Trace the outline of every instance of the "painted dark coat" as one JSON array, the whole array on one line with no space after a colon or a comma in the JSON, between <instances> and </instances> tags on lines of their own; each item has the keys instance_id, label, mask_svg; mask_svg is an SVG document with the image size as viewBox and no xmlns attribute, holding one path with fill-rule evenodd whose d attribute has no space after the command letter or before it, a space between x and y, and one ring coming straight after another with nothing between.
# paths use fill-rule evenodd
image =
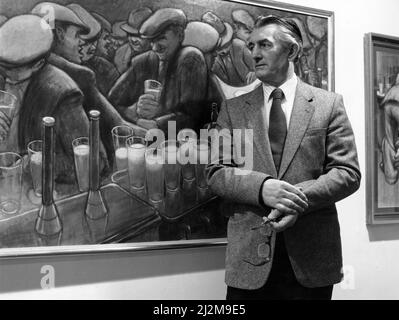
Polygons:
<instances>
[{"instance_id":1,"label":"painted dark coat","mask_svg":"<svg viewBox=\"0 0 399 320\"><path fill-rule=\"evenodd\" d=\"M90 110L95 109L101 111L100 128L101 140L105 147L110 165L112 165L114 154L114 150L111 132L112 128L122 124L122 118L111 104L100 92L97 87L95 73L88 68L71 62L57 55L53 54L49 57L49 62L53 65L67 73L79 87L83 94L83 106L87 114Z\"/></svg>"},{"instance_id":2,"label":"painted dark coat","mask_svg":"<svg viewBox=\"0 0 399 320\"><path fill-rule=\"evenodd\" d=\"M33 140L40 140L42 127L41 124L41 119L46 116L51 116L55 118L55 151L56 155L55 168L55 181L58 183L76 183L75 179L74 160L72 146L72 141L76 138L89 135L89 122L82 105L83 95L76 83L63 71L47 63L43 68L33 75L25 93L21 108L19 121L18 136L19 146L21 150L25 150L28 143Z\"/></svg>"},{"instance_id":3,"label":"painted dark coat","mask_svg":"<svg viewBox=\"0 0 399 320\"><path fill-rule=\"evenodd\" d=\"M96 83L99 90L104 96L106 96L119 77L120 75L116 67L110 62L104 58L96 56L94 56L86 63L84 65L91 69L95 74L96 79Z\"/></svg>"},{"instance_id":4,"label":"painted dark coat","mask_svg":"<svg viewBox=\"0 0 399 320\"><path fill-rule=\"evenodd\" d=\"M167 121L176 120L177 126L177 130L188 127L198 130L203 126L206 121L208 77L207 66L202 52L193 47L184 47L179 50L173 59L171 59L166 72L164 87L161 97L160 104L160 109L157 120L158 127L166 132L167 130ZM133 58L130 68L123 74L109 93L109 99L114 106L116 106L123 116L123 110L137 103L138 99L144 92L144 80L151 79L159 80L159 60L157 55L152 51L148 51Z\"/></svg>"}]
</instances>

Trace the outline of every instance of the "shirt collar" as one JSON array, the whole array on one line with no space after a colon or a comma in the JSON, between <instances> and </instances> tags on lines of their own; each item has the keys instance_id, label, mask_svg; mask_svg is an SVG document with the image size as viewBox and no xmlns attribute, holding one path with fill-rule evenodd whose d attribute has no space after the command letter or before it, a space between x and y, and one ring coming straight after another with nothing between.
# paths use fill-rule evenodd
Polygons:
<instances>
[{"instance_id":1,"label":"shirt collar","mask_svg":"<svg viewBox=\"0 0 399 320\"><path fill-rule=\"evenodd\" d=\"M279 88L283 91L285 100L293 101L295 97L296 89L298 83L298 79L295 73L292 73L291 77L284 82ZM263 83L263 88L265 101L269 101L271 93L277 88L266 83Z\"/></svg>"}]
</instances>

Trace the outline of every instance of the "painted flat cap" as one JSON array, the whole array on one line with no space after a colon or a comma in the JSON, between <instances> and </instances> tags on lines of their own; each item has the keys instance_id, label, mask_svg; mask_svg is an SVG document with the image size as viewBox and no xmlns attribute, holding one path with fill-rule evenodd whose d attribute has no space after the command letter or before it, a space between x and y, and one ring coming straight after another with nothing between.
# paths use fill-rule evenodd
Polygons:
<instances>
[{"instance_id":1,"label":"painted flat cap","mask_svg":"<svg viewBox=\"0 0 399 320\"><path fill-rule=\"evenodd\" d=\"M116 21L112 26L112 36L118 39L126 39L128 35L121 27L125 22L126 21Z\"/></svg>"},{"instance_id":2,"label":"painted flat cap","mask_svg":"<svg viewBox=\"0 0 399 320\"><path fill-rule=\"evenodd\" d=\"M158 10L149 17L142 25L140 29L140 33L142 38L150 38L148 39L154 38L161 34L168 26L173 25L180 25L184 27L186 26L187 20L185 13L181 9L168 8L164 8Z\"/></svg>"},{"instance_id":3,"label":"painted flat cap","mask_svg":"<svg viewBox=\"0 0 399 320\"><path fill-rule=\"evenodd\" d=\"M192 46L197 48L203 52L203 53L207 53L215 49L218 43L219 39L219 34L215 28L208 24L200 21L193 21L188 23L185 32L185 36L184 40L182 44L184 46Z\"/></svg>"},{"instance_id":4,"label":"painted flat cap","mask_svg":"<svg viewBox=\"0 0 399 320\"><path fill-rule=\"evenodd\" d=\"M222 47L232 40L233 34L234 32L232 27L229 23L225 22L218 16L214 13L210 11L204 14L201 18L203 22L207 23L212 26L218 31L220 38L218 46L219 48Z\"/></svg>"},{"instance_id":5,"label":"painted flat cap","mask_svg":"<svg viewBox=\"0 0 399 320\"><path fill-rule=\"evenodd\" d=\"M8 19L6 16L2 15L0 15L0 26L5 23Z\"/></svg>"},{"instance_id":6,"label":"painted flat cap","mask_svg":"<svg viewBox=\"0 0 399 320\"><path fill-rule=\"evenodd\" d=\"M67 8L71 9L78 17L84 24L88 26L90 30L88 34L81 35L80 37L84 40L90 40L96 38L99 34L101 30L101 26L100 24L88 11L78 4L74 3L67 5Z\"/></svg>"},{"instance_id":7,"label":"painted flat cap","mask_svg":"<svg viewBox=\"0 0 399 320\"><path fill-rule=\"evenodd\" d=\"M250 15L248 11L241 9L237 9L239 10L234 10L231 15L233 22L238 23L240 23L246 26L249 30L253 30L254 26L254 20L252 16Z\"/></svg>"},{"instance_id":8,"label":"painted flat cap","mask_svg":"<svg viewBox=\"0 0 399 320\"><path fill-rule=\"evenodd\" d=\"M150 8L146 7L144 7L131 11L130 13L127 22L121 25L122 29L129 34L135 35L139 36L139 30L142 24L151 16L153 12Z\"/></svg>"},{"instance_id":9,"label":"painted flat cap","mask_svg":"<svg viewBox=\"0 0 399 320\"><path fill-rule=\"evenodd\" d=\"M204 14L203 15L201 19L204 22L209 24L215 28L218 32L221 35L225 33L226 32L226 28L225 25L220 17L213 13L214 12L209 11Z\"/></svg>"},{"instance_id":10,"label":"painted flat cap","mask_svg":"<svg viewBox=\"0 0 399 320\"><path fill-rule=\"evenodd\" d=\"M102 15L95 12L91 12L92 16L100 23L102 30L104 30L110 33L112 32L112 26L110 22L103 16Z\"/></svg>"},{"instance_id":11,"label":"painted flat cap","mask_svg":"<svg viewBox=\"0 0 399 320\"><path fill-rule=\"evenodd\" d=\"M219 47L223 47L224 46L232 40L234 32L233 28L229 23L225 22L224 23L226 30L224 34L220 35L220 38Z\"/></svg>"},{"instance_id":12,"label":"painted flat cap","mask_svg":"<svg viewBox=\"0 0 399 320\"><path fill-rule=\"evenodd\" d=\"M51 2L43 2L36 5L31 11L31 13L44 18L54 19L55 21L59 21L70 24L75 25L83 29L83 33L89 33L89 27L81 21L77 15L70 9L64 6ZM46 21L52 26L54 21Z\"/></svg>"},{"instance_id":13,"label":"painted flat cap","mask_svg":"<svg viewBox=\"0 0 399 320\"><path fill-rule=\"evenodd\" d=\"M53 34L50 26L42 19L34 15L20 15L12 18L5 22L0 28L0 41L1 45L0 50L0 65L16 67L25 65L38 59L47 54L51 48L53 40Z\"/></svg>"}]
</instances>

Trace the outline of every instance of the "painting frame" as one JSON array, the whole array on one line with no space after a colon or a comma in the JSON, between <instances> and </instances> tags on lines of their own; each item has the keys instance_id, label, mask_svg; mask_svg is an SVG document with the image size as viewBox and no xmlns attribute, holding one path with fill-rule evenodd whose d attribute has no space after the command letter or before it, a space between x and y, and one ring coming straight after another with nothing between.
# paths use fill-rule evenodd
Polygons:
<instances>
[{"instance_id":1,"label":"painting frame","mask_svg":"<svg viewBox=\"0 0 399 320\"><path fill-rule=\"evenodd\" d=\"M147 251L177 249L188 249L204 247L224 246L228 243L226 238L214 238L210 239L189 240L144 242L128 243L98 244L85 245L37 247L9 248L0 249L0 258L18 258L65 255L98 254L116 253L138 251ZM231 3L235 5L252 6L278 11L284 13L297 14L316 17L326 19L328 36L327 42L328 50L327 56L328 72L327 82L329 91L335 91L334 39L335 35L334 24L334 12L330 11L274 1L268 1L252 0L248 1L236 0L217 0L224 3Z\"/></svg>"},{"instance_id":2,"label":"painting frame","mask_svg":"<svg viewBox=\"0 0 399 320\"><path fill-rule=\"evenodd\" d=\"M367 33L364 38L365 62L365 94L366 110L365 114L366 132L366 172L366 221L367 225L374 225L395 224L399 224L399 205L394 203L394 199L385 199L391 196L391 192L396 192L397 184L396 179L390 180L391 175L388 164L390 163L386 145L390 145L384 142L389 135L386 130L387 126L386 118L389 106L389 98L388 94L394 85L395 80L392 76L397 72L391 70L399 70L397 64L389 70L384 70L384 66L390 58L397 56L399 60L399 38L392 36L374 33ZM391 74L384 74L387 72Z\"/></svg>"}]
</instances>

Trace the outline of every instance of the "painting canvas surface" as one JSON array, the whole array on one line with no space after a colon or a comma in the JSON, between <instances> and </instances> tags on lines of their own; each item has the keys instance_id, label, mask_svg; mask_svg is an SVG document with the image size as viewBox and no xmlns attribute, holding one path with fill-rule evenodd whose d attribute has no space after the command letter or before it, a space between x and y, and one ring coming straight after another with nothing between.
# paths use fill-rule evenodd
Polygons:
<instances>
[{"instance_id":1,"label":"painting canvas surface","mask_svg":"<svg viewBox=\"0 0 399 320\"><path fill-rule=\"evenodd\" d=\"M332 33L329 17L274 5L215 0L173 0L159 1L95 0L42 2L34 0L1 0L0 6L0 249L48 248L63 248L67 246L132 243L142 244L196 241L200 243L226 238L229 205L214 195L207 187L203 163L157 163L158 156L173 153L175 157L188 148L195 148L198 156L206 143L199 142L201 130L213 128L222 101L252 91L261 82L255 77L253 59L245 43L257 17L271 15L289 18L299 26L303 40L303 52L295 66L296 73L301 80L324 89L332 90ZM43 165L50 144L46 137L43 122L44 117L54 118L52 149L54 159L47 171ZM148 133L152 128L161 132L163 141L157 141L155 154L149 152L155 140L148 141ZM399 67L395 54L385 53L378 61L396 59L395 66ZM96 121L93 110L100 110L100 120ZM381 198L381 205L397 205ZM97 150L97 163L89 151ZM379 63L380 70L393 67ZM96 125L100 131L96 140ZM197 139L189 139L192 132ZM42 26L41 18L49 28Z\"/></svg>"}]
</instances>

